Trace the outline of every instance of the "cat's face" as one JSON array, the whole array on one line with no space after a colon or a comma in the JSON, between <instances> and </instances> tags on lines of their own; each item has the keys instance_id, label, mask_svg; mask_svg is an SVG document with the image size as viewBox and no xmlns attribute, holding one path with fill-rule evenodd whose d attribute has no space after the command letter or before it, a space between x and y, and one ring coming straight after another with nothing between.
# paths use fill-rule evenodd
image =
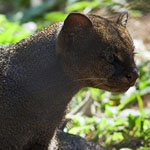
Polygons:
<instances>
[{"instance_id":1,"label":"cat's face","mask_svg":"<svg viewBox=\"0 0 150 150\"><path fill-rule=\"evenodd\" d=\"M126 28L127 19L128 17L127 13L121 14L117 21L110 21L106 19L93 15L86 16L76 13L74 13L69 15L65 21L61 31L58 37L57 44L57 51L62 61L62 65L67 73L73 77L75 81L86 86L94 87L114 92L125 92L129 87L133 86L135 82L138 77L138 74L134 60L134 48L132 40Z\"/></svg>"}]
</instances>

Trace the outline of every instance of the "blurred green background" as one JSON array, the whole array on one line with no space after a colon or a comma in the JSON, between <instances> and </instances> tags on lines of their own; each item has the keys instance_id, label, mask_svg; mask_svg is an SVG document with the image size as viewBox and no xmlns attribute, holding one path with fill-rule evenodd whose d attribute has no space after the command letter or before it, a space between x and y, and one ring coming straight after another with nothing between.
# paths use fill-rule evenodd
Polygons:
<instances>
[{"instance_id":1,"label":"blurred green background","mask_svg":"<svg viewBox=\"0 0 150 150\"><path fill-rule=\"evenodd\" d=\"M0 47L4 47L15 43L25 38L49 25L59 21L63 21L67 15L71 12L94 13L106 17L111 17L123 11L128 11L130 18L128 22L128 29L133 39L136 50L136 61L140 74L140 76L135 86L131 88L124 94L120 94L120 95L92 88L87 88L82 90L74 97L70 107L70 111L67 115L68 122L64 131L69 133L76 134L101 144L111 150L150 150L150 0L91 0L87 1L79 0L14 0L16 1L8 0L0 0Z\"/></svg>"}]
</instances>

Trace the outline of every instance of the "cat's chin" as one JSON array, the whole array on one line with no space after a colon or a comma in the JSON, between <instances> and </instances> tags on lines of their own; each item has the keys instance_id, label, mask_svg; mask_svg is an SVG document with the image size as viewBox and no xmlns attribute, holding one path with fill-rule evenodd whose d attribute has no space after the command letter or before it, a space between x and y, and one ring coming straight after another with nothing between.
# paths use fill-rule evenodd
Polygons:
<instances>
[{"instance_id":1,"label":"cat's chin","mask_svg":"<svg viewBox=\"0 0 150 150\"><path fill-rule=\"evenodd\" d=\"M127 91L129 91L127 90L131 87L124 87L126 88L114 89L109 90L110 92L117 93L125 93Z\"/></svg>"},{"instance_id":2,"label":"cat's chin","mask_svg":"<svg viewBox=\"0 0 150 150\"><path fill-rule=\"evenodd\" d=\"M131 81L131 82L126 79L127 78L121 77L123 78L119 78L116 80L117 79L113 80L109 80L106 82L103 83L103 85L102 83L100 87L96 87L107 91L109 91L115 93L125 93L130 87L134 86L134 85L136 81L137 77L135 77L135 79Z\"/></svg>"},{"instance_id":3,"label":"cat's chin","mask_svg":"<svg viewBox=\"0 0 150 150\"><path fill-rule=\"evenodd\" d=\"M97 88L111 92L116 93L124 93L132 86L120 86L122 85L118 86L115 86L103 85L104 86L96 87Z\"/></svg>"}]
</instances>

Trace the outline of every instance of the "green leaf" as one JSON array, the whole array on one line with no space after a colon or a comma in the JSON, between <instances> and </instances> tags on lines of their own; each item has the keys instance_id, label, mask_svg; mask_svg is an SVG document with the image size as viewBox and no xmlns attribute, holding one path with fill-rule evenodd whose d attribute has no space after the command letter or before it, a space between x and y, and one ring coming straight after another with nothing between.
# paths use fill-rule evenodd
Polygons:
<instances>
[{"instance_id":1,"label":"green leaf","mask_svg":"<svg viewBox=\"0 0 150 150\"><path fill-rule=\"evenodd\" d=\"M119 141L117 140L122 141L124 138L121 132L115 132L112 137L113 142L114 141Z\"/></svg>"},{"instance_id":2,"label":"green leaf","mask_svg":"<svg viewBox=\"0 0 150 150\"><path fill-rule=\"evenodd\" d=\"M48 20L52 23L63 21L66 17L66 14L65 14L61 12L50 12L52 13L47 13L49 14L45 15L45 18L44 16L45 20Z\"/></svg>"},{"instance_id":3,"label":"green leaf","mask_svg":"<svg viewBox=\"0 0 150 150\"><path fill-rule=\"evenodd\" d=\"M88 7L92 9L93 9L99 6L101 4L96 0L92 2L87 1L83 1L79 2L76 3L66 7L66 12L67 12L70 13L68 12L80 11Z\"/></svg>"},{"instance_id":4,"label":"green leaf","mask_svg":"<svg viewBox=\"0 0 150 150\"><path fill-rule=\"evenodd\" d=\"M31 34L25 30L17 23L12 22L8 21L4 15L0 15L0 28L2 29L0 33L0 43L4 44L8 43L12 44L17 42L29 36Z\"/></svg>"}]
</instances>

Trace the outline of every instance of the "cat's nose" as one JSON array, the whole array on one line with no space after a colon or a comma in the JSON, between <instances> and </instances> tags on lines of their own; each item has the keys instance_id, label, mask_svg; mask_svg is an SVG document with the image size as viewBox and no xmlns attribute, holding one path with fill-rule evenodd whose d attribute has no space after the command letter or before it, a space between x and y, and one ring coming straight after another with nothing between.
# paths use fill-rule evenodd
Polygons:
<instances>
[{"instance_id":1,"label":"cat's nose","mask_svg":"<svg viewBox=\"0 0 150 150\"><path fill-rule=\"evenodd\" d=\"M131 86L134 85L134 84L136 80L139 76L138 71L135 67L132 71L131 73L130 71L130 73L126 75L126 77L128 81Z\"/></svg>"}]
</instances>

